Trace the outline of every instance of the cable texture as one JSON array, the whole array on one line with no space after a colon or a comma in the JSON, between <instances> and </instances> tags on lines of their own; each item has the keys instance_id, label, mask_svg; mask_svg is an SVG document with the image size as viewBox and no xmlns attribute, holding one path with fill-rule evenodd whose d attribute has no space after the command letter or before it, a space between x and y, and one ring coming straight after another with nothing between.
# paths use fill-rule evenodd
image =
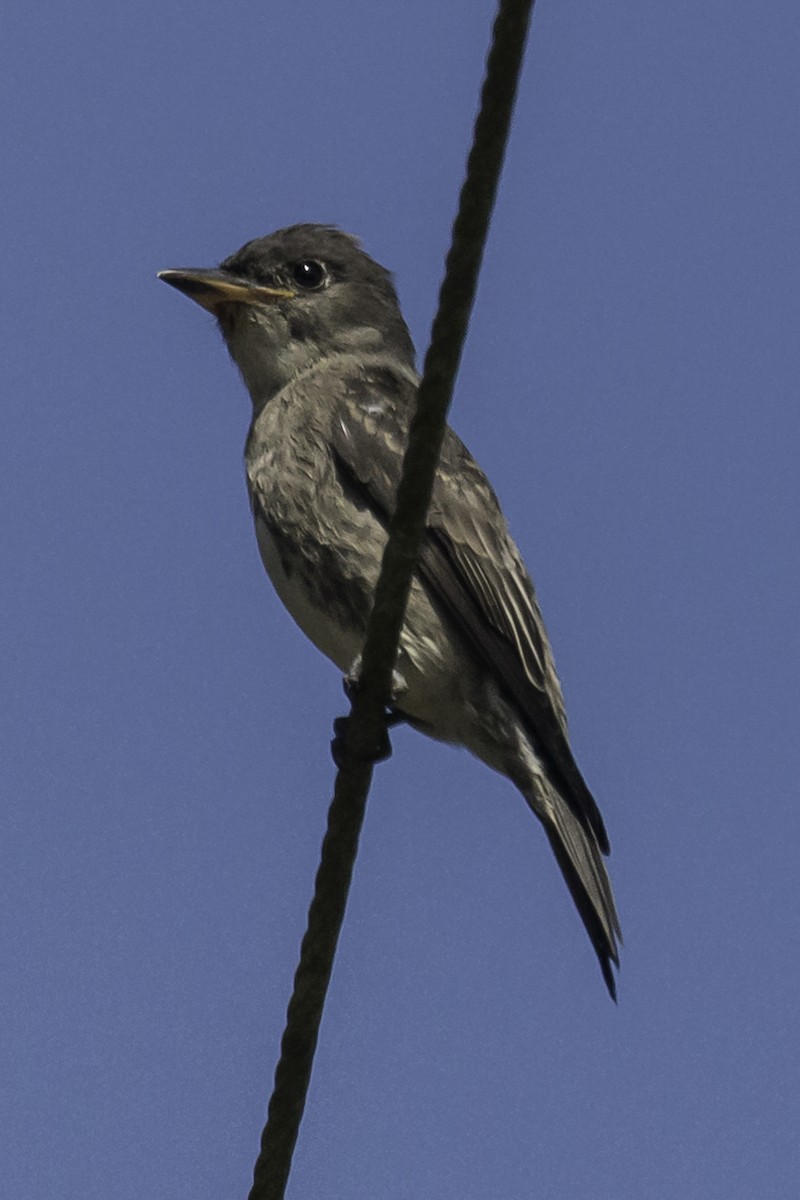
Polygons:
<instances>
[{"instance_id":1,"label":"cable texture","mask_svg":"<svg viewBox=\"0 0 800 1200\"><path fill-rule=\"evenodd\" d=\"M480 104L431 336L389 532L363 652L359 681L342 741L338 773L297 972L265 1127L249 1200L283 1200L305 1102L322 1013L353 870L374 762L386 737L386 710L391 691L391 679L412 578L421 543L450 402L464 343L507 142L533 0L499 0Z\"/></svg>"}]
</instances>

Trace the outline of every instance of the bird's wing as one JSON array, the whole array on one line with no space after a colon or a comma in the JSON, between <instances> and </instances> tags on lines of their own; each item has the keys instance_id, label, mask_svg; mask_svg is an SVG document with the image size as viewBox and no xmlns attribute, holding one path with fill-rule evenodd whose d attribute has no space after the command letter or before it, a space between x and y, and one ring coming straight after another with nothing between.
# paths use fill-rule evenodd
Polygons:
<instances>
[{"instance_id":1,"label":"bird's wing","mask_svg":"<svg viewBox=\"0 0 800 1200\"><path fill-rule=\"evenodd\" d=\"M479 655L513 701L552 780L581 826L592 831L601 852L608 853L609 843L600 812L576 764L568 742L562 694L533 587L488 480L457 436L448 428L437 473L418 570L430 593L462 630L469 645ZM334 408L332 430L333 450L344 482L386 520L393 510L415 388L410 379L378 365L349 380L346 395Z\"/></svg>"}]
</instances>

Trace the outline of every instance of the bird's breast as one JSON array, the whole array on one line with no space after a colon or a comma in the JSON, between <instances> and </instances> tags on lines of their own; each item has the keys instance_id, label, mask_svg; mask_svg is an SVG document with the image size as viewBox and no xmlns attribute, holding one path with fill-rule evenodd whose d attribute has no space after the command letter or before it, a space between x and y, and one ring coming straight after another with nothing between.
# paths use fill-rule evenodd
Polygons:
<instances>
[{"instance_id":1,"label":"bird's breast","mask_svg":"<svg viewBox=\"0 0 800 1200\"><path fill-rule=\"evenodd\" d=\"M298 550L285 535L274 530L257 511L255 517L256 536L262 561L278 596L293 619L311 641L345 673L350 667L359 653L363 636L360 624L342 603L341 592L335 604L331 602L324 583L309 572L306 554L294 552Z\"/></svg>"},{"instance_id":2,"label":"bird's breast","mask_svg":"<svg viewBox=\"0 0 800 1200\"><path fill-rule=\"evenodd\" d=\"M386 534L370 512L358 509L344 492L338 476L327 431L317 412L279 403L260 416L249 437L245 455L248 482L260 555L278 596L301 629L343 672L349 669L360 651Z\"/></svg>"}]
</instances>

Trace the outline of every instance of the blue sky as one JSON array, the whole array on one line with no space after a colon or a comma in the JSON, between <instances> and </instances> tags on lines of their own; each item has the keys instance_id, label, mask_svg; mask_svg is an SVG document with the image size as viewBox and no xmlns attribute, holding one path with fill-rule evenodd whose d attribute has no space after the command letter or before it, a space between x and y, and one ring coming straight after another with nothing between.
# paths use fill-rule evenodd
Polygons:
<instances>
[{"instance_id":1,"label":"blue sky","mask_svg":"<svg viewBox=\"0 0 800 1200\"><path fill-rule=\"evenodd\" d=\"M615 1009L541 833L512 786L465 755L399 729L392 760L377 770L289 1196L529 1200L789 1197L797 1191L799 742L798 585L800 8L795 3L540 0L452 421L493 480L536 582L564 686L576 753L606 816L625 945ZM3 832L0 842L0 1120L4 1183L14 1200L246 1196L331 792L330 722L345 709L338 676L282 612L257 558L240 463L250 404L209 317L154 279L158 268L214 264L248 239L297 220L339 223L393 271L419 350L424 349L463 167L492 16L490 4L410 0L405 5L232 3L12 6L0 48L4 294L2 493Z\"/></svg>"}]
</instances>

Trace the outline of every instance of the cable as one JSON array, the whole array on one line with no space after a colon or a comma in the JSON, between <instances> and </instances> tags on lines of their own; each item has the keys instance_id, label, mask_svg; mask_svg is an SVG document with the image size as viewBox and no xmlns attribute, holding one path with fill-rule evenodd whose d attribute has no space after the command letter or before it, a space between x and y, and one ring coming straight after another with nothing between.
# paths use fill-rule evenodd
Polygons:
<instances>
[{"instance_id":1,"label":"cable","mask_svg":"<svg viewBox=\"0 0 800 1200\"><path fill-rule=\"evenodd\" d=\"M292 1157L305 1104L322 1013L353 870L373 767L386 743L387 711L392 675L412 577L421 544L450 401L461 356L505 152L530 18L534 0L499 0L480 105L439 298L407 446L399 488L362 655L359 682L340 741L338 770L306 932L303 941L259 1154L248 1200L283 1200Z\"/></svg>"}]
</instances>

